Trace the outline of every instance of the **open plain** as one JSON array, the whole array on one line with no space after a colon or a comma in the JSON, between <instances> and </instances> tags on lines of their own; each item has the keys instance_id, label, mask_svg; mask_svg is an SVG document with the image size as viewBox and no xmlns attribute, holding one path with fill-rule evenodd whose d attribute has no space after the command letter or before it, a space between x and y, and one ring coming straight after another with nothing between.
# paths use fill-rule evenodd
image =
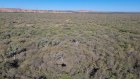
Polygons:
<instances>
[{"instance_id":1,"label":"open plain","mask_svg":"<svg viewBox=\"0 0 140 79\"><path fill-rule=\"evenodd\" d=\"M0 79L140 79L140 13L93 13L88 13L0 13Z\"/></svg>"}]
</instances>

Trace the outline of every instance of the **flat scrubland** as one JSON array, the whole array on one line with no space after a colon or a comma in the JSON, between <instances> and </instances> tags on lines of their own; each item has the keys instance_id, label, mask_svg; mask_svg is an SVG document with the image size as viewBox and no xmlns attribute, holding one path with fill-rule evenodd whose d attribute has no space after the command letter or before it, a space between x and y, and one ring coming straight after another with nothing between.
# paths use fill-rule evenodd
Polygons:
<instances>
[{"instance_id":1,"label":"flat scrubland","mask_svg":"<svg viewBox=\"0 0 140 79\"><path fill-rule=\"evenodd\" d=\"M0 79L140 79L140 14L136 13L43 13L0 13Z\"/></svg>"}]
</instances>

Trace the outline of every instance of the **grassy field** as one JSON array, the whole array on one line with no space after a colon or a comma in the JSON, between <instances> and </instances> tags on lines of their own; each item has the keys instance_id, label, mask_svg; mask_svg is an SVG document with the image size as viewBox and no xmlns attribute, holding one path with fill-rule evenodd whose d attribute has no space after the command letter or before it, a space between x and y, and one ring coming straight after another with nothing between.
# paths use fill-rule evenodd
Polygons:
<instances>
[{"instance_id":1,"label":"grassy field","mask_svg":"<svg viewBox=\"0 0 140 79\"><path fill-rule=\"evenodd\" d=\"M140 14L122 13L62 13L48 13L44 14L38 13L0 13L0 79L140 79Z\"/></svg>"}]
</instances>

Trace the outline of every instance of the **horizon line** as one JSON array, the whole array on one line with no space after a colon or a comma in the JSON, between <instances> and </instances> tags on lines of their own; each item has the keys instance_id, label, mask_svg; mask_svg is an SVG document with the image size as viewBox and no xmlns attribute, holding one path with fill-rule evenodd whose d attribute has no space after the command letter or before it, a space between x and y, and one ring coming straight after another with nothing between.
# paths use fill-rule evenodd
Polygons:
<instances>
[{"instance_id":1,"label":"horizon line","mask_svg":"<svg viewBox=\"0 0 140 79\"><path fill-rule=\"evenodd\" d=\"M94 10L84 9L74 10L70 9L68 10L54 9L33 9L21 8L7 7L8 8L2 7L0 7L0 9L13 9L26 10L35 10L39 11L37 10L46 11L86 11L98 13L99 12L104 13L102 12L109 13L140 13L140 11L100 11Z\"/></svg>"}]
</instances>

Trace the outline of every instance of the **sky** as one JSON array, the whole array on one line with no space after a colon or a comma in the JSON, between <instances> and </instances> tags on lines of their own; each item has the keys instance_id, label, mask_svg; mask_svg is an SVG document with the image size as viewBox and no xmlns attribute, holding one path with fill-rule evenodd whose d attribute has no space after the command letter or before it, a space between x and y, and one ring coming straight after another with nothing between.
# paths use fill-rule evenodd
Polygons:
<instances>
[{"instance_id":1,"label":"sky","mask_svg":"<svg viewBox=\"0 0 140 79\"><path fill-rule=\"evenodd\" d=\"M16 8L27 9L31 9L48 10L86 10L101 11L118 12L140 12L140 0L0 0L0 8Z\"/></svg>"}]
</instances>

